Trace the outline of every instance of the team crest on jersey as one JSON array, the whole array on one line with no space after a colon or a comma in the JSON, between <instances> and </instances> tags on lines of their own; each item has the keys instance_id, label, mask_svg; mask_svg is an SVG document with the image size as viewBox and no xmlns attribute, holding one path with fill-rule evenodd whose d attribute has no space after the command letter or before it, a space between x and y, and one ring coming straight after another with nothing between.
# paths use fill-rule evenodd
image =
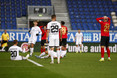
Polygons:
<instances>
[{"instance_id":1,"label":"team crest on jersey","mask_svg":"<svg viewBox=\"0 0 117 78\"><path fill-rule=\"evenodd\" d=\"M23 51L28 52L29 51L28 47L28 43L22 43L21 47Z\"/></svg>"}]
</instances>

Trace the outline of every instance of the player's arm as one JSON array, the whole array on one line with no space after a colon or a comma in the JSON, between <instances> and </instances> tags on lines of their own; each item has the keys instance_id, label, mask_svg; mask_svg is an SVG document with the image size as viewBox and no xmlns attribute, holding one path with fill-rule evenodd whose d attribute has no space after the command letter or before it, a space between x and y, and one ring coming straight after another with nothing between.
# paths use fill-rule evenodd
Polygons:
<instances>
[{"instance_id":1,"label":"player's arm","mask_svg":"<svg viewBox=\"0 0 117 78\"><path fill-rule=\"evenodd\" d=\"M62 29L60 27L60 38L62 42Z\"/></svg>"},{"instance_id":2,"label":"player's arm","mask_svg":"<svg viewBox=\"0 0 117 78\"><path fill-rule=\"evenodd\" d=\"M68 35L68 30L66 26L66 32Z\"/></svg>"},{"instance_id":3,"label":"player's arm","mask_svg":"<svg viewBox=\"0 0 117 78\"><path fill-rule=\"evenodd\" d=\"M97 22L102 23L104 21L100 21L105 18L101 17L100 18L96 18Z\"/></svg>"},{"instance_id":4,"label":"player's arm","mask_svg":"<svg viewBox=\"0 0 117 78\"><path fill-rule=\"evenodd\" d=\"M48 42L48 38L50 30L48 29L47 28L46 40L47 44Z\"/></svg>"},{"instance_id":5,"label":"player's arm","mask_svg":"<svg viewBox=\"0 0 117 78\"><path fill-rule=\"evenodd\" d=\"M82 35L82 43L83 41L83 33Z\"/></svg>"},{"instance_id":6,"label":"player's arm","mask_svg":"<svg viewBox=\"0 0 117 78\"><path fill-rule=\"evenodd\" d=\"M42 27L44 26L39 26L42 31Z\"/></svg>"},{"instance_id":7,"label":"player's arm","mask_svg":"<svg viewBox=\"0 0 117 78\"><path fill-rule=\"evenodd\" d=\"M32 27L31 30L27 31L31 34L32 32Z\"/></svg>"},{"instance_id":8,"label":"player's arm","mask_svg":"<svg viewBox=\"0 0 117 78\"><path fill-rule=\"evenodd\" d=\"M9 39L9 33L7 36L7 43Z\"/></svg>"},{"instance_id":9,"label":"player's arm","mask_svg":"<svg viewBox=\"0 0 117 78\"><path fill-rule=\"evenodd\" d=\"M48 42L48 38L50 30L50 24L48 22L47 26L47 30L46 39L47 44Z\"/></svg>"},{"instance_id":10,"label":"player's arm","mask_svg":"<svg viewBox=\"0 0 117 78\"><path fill-rule=\"evenodd\" d=\"M74 40L74 43L76 39L76 35L77 35L76 33Z\"/></svg>"},{"instance_id":11,"label":"player's arm","mask_svg":"<svg viewBox=\"0 0 117 78\"><path fill-rule=\"evenodd\" d=\"M108 21L110 24L111 20L108 16Z\"/></svg>"},{"instance_id":12,"label":"player's arm","mask_svg":"<svg viewBox=\"0 0 117 78\"><path fill-rule=\"evenodd\" d=\"M25 51L21 49L23 48L19 47L19 51L23 53L25 53Z\"/></svg>"},{"instance_id":13,"label":"player's arm","mask_svg":"<svg viewBox=\"0 0 117 78\"><path fill-rule=\"evenodd\" d=\"M1 44L3 39L3 35L2 33L1 40Z\"/></svg>"},{"instance_id":14,"label":"player's arm","mask_svg":"<svg viewBox=\"0 0 117 78\"><path fill-rule=\"evenodd\" d=\"M42 34L42 32L40 28L38 26L38 33L35 35L38 36L40 34Z\"/></svg>"}]
</instances>

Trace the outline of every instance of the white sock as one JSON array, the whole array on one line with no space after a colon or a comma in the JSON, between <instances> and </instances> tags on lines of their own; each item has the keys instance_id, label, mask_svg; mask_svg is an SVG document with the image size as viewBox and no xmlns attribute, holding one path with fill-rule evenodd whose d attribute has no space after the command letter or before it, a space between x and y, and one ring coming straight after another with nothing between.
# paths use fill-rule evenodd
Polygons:
<instances>
[{"instance_id":1,"label":"white sock","mask_svg":"<svg viewBox=\"0 0 117 78\"><path fill-rule=\"evenodd\" d=\"M25 53L25 47L23 50L23 53Z\"/></svg>"},{"instance_id":2,"label":"white sock","mask_svg":"<svg viewBox=\"0 0 117 78\"><path fill-rule=\"evenodd\" d=\"M23 61L24 60L28 59L26 57L22 57Z\"/></svg>"},{"instance_id":3,"label":"white sock","mask_svg":"<svg viewBox=\"0 0 117 78\"><path fill-rule=\"evenodd\" d=\"M34 54L33 53L34 48L30 48L30 55Z\"/></svg>"},{"instance_id":4,"label":"white sock","mask_svg":"<svg viewBox=\"0 0 117 78\"><path fill-rule=\"evenodd\" d=\"M65 51L60 51L63 53L60 55L62 58L66 55L67 51L67 50L63 50Z\"/></svg>"},{"instance_id":5,"label":"white sock","mask_svg":"<svg viewBox=\"0 0 117 78\"><path fill-rule=\"evenodd\" d=\"M48 58L50 56L48 55L44 56L40 58Z\"/></svg>"},{"instance_id":6,"label":"white sock","mask_svg":"<svg viewBox=\"0 0 117 78\"><path fill-rule=\"evenodd\" d=\"M76 52L78 52L78 47L76 47Z\"/></svg>"},{"instance_id":7,"label":"white sock","mask_svg":"<svg viewBox=\"0 0 117 78\"><path fill-rule=\"evenodd\" d=\"M2 47L2 49L3 51L5 47Z\"/></svg>"},{"instance_id":8,"label":"white sock","mask_svg":"<svg viewBox=\"0 0 117 78\"><path fill-rule=\"evenodd\" d=\"M60 52L61 51L57 50L57 60L59 64L60 62Z\"/></svg>"},{"instance_id":9,"label":"white sock","mask_svg":"<svg viewBox=\"0 0 117 78\"><path fill-rule=\"evenodd\" d=\"M83 44L82 46L82 52L83 50Z\"/></svg>"},{"instance_id":10,"label":"white sock","mask_svg":"<svg viewBox=\"0 0 117 78\"><path fill-rule=\"evenodd\" d=\"M107 58L110 59L110 57Z\"/></svg>"},{"instance_id":11,"label":"white sock","mask_svg":"<svg viewBox=\"0 0 117 78\"><path fill-rule=\"evenodd\" d=\"M103 60L104 60L104 58L100 58Z\"/></svg>"},{"instance_id":12,"label":"white sock","mask_svg":"<svg viewBox=\"0 0 117 78\"><path fill-rule=\"evenodd\" d=\"M39 57L41 57L45 55L45 52L44 52L40 54Z\"/></svg>"},{"instance_id":13,"label":"white sock","mask_svg":"<svg viewBox=\"0 0 117 78\"><path fill-rule=\"evenodd\" d=\"M62 50L60 45L60 47L60 53Z\"/></svg>"},{"instance_id":14,"label":"white sock","mask_svg":"<svg viewBox=\"0 0 117 78\"><path fill-rule=\"evenodd\" d=\"M53 53L55 51L51 50L50 51L51 57L51 61L54 62L54 58Z\"/></svg>"}]
</instances>

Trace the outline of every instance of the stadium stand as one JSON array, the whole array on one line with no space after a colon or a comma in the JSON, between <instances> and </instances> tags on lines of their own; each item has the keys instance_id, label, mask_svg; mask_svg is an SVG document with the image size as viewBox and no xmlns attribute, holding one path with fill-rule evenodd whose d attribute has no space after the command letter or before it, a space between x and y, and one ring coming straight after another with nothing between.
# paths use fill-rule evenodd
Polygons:
<instances>
[{"instance_id":1,"label":"stadium stand","mask_svg":"<svg viewBox=\"0 0 117 78\"><path fill-rule=\"evenodd\" d=\"M1 19L0 25L0 29L17 29L16 18L20 18L20 17L28 15L27 14L27 6L30 5L39 6L37 5L42 6L50 6L51 4L51 0L0 0L0 21Z\"/></svg>"},{"instance_id":2,"label":"stadium stand","mask_svg":"<svg viewBox=\"0 0 117 78\"><path fill-rule=\"evenodd\" d=\"M110 0L66 0L67 2L68 10L71 23L71 26L72 30L76 30L80 28L82 30L100 30L100 24L97 23L96 18L98 17L102 17L106 15L107 16L111 18L111 12L116 12L117 14L117 9L115 7L117 6L117 2L113 2ZM110 30L115 30L115 28L111 19L111 23Z\"/></svg>"}]
</instances>

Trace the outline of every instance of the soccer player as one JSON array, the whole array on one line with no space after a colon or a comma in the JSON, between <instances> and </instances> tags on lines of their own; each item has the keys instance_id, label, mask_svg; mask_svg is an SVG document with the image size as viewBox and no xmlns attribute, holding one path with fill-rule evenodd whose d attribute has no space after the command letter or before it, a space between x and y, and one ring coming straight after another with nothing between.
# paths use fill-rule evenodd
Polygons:
<instances>
[{"instance_id":1,"label":"soccer player","mask_svg":"<svg viewBox=\"0 0 117 78\"><path fill-rule=\"evenodd\" d=\"M46 58L47 58L51 57L51 53L48 51L45 52L49 55L43 56L39 57L41 56L36 56L36 57L41 59ZM66 53L67 52L61 52L60 54L60 58L61 58L65 57ZM55 52L53 52L53 57L56 58L57 58L57 53Z\"/></svg>"},{"instance_id":2,"label":"soccer player","mask_svg":"<svg viewBox=\"0 0 117 78\"><path fill-rule=\"evenodd\" d=\"M50 50L49 50L51 54L51 62L49 63L53 64L54 62L54 58L53 54L54 50L54 47L56 47L57 55L57 62L59 65L60 61L60 57L59 44L59 29L60 31L60 38L62 41L62 34L61 27L60 23L56 21L56 15L52 15L51 17L52 21L47 24L47 33L46 42L48 42L48 35L49 37L49 44Z\"/></svg>"},{"instance_id":3,"label":"soccer player","mask_svg":"<svg viewBox=\"0 0 117 78\"><path fill-rule=\"evenodd\" d=\"M11 58L10 56L11 60L24 60L28 59L29 55L28 53L26 57L24 57L19 55L19 51L23 52L24 53L21 48L22 47L17 46L18 42L19 41L15 40L13 41L14 45L9 48L9 50L11 53Z\"/></svg>"},{"instance_id":4,"label":"soccer player","mask_svg":"<svg viewBox=\"0 0 117 78\"><path fill-rule=\"evenodd\" d=\"M35 57L40 58L40 59L47 58L51 57L51 53L50 53L48 44L45 45L47 45L46 49L47 47L47 51L44 52L44 53L49 55L44 56L39 56L35 55ZM61 51L60 55L60 59L61 58L65 57L66 53L67 52ZM57 58L57 53L55 52L53 52L53 57L56 58Z\"/></svg>"},{"instance_id":5,"label":"soccer player","mask_svg":"<svg viewBox=\"0 0 117 78\"><path fill-rule=\"evenodd\" d=\"M6 47L8 52L8 46L9 34L8 35L7 30L4 30L4 32L1 37L1 44L2 50L3 52L5 47Z\"/></svg>"},{"instance_id":6,"label":"soccer player","mask_svg":"<svg viewBox=\"0 0 117 78\"><path fill-rule=\"evenodd\" d=\"M32 56L34 48L34 44L35 44L37 40L37 36L40 34L38 33L42 34L42 33L39 27L37 26L38 22L36 21L33 22L34 25L31 29L31 31L29 31L31 35L28 42L29 44L30 52L30 56Z\"/></svg>"},{"instance_id":7,"label":"soccer player","mask_svg":"<svg viewBox=\"0 0 117 78\"><path fill-rule=\"evenodd\" d=\"M77 31L74 41L75 42L76 40L76 53L78 53L79 48L78 47L80 44L80 54L83 50L83 44L82 46L83 38L83 34L82 34L80 29L78 29L78 33Z\"/></svg>"},{"instance_id":8,"label":"soccer player","mask_svg":"<svg viewBox=\"0 0 117 78\"><path fill-rule=\"evenodd\" d=\"M46 54L45 51L46 38L47 28L46 26L40 26L41 32L42 30L41 41L41 54L38 56L40 57Z\"/></svg>"},{"instance_id":9,"label":"soccer player","mask_svg":"<svg viewBox=\"0 0 117 78\"><path fill-rule=\"evenodd\" d=\"M61 25L62 33L62 41L60 41L60 44L61 48L60 46L61 53L65 53L66 55L66 50L67 38L68 30L66 26L64 26L65 22L63 21L61 21Z\"/></svg>"},{"instance_id":10,"label":"soccer player","mask_svg":"<svg viewBox=\"0 0 117 78\"><path fill-rule=\"evenodd\" d=\"M104 17L96 18L96 19L101 25L101 59L98 61L104 61L104 48L105 46L107 51L108 57L109 62L111 60L110 56L109 43L109 35L110 23L111 19L109 17L105 16ZM103 20L103 21L102 22L102 20Z\"/></svg>"}]
</instances>

